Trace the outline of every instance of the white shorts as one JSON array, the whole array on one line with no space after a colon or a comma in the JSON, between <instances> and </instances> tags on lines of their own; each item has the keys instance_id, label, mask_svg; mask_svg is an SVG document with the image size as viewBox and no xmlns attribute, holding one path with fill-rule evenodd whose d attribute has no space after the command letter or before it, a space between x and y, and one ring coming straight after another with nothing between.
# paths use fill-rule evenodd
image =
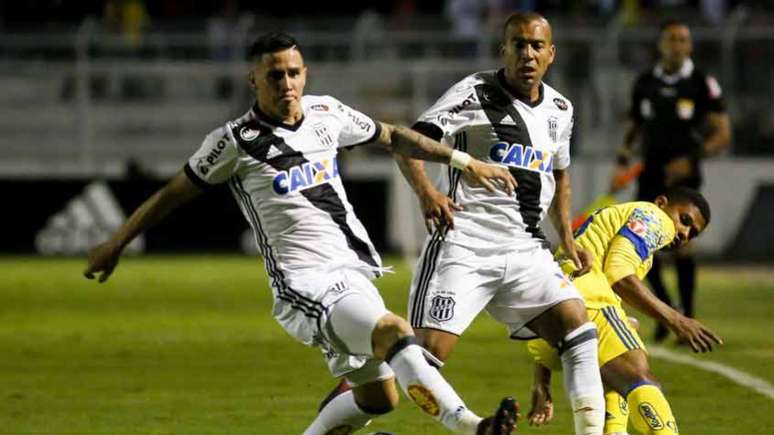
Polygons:
<instances>
[{"instance_id":1,"label":"white shorts","mask_svg":"<svg viewBox=\"0 0 774 435\"><path fill-rule=\"evenodd\" d=\"M372 332L378 320L388 312L375 285L361 272L344 268L319 273L309 272L289 274L283 281L275 280L273 316L290 335L307 345L320 347L331 373L337 377L348 375L352 384L359 384L392 377L392 373L388 366L380 361L373 360Z\"/></svg>"},{"instance_id":2,"label":"white shorts","mask_svg":"<svg viewBox=\"0 0 774 435\"><path fill-rule=\"evenodd\" d=\"M495 319L508 327L511 338L525 339L537 337L526 324L556 304L569 299L582 299L576 288L564 275L548 249L538 247L520 251L513 248L480 250L450 243L438 238L428 238L414 274L409 300L409 320L413 328L428 328L461 335L481 310L485 310Z\"/></svg>"}]
</instances>

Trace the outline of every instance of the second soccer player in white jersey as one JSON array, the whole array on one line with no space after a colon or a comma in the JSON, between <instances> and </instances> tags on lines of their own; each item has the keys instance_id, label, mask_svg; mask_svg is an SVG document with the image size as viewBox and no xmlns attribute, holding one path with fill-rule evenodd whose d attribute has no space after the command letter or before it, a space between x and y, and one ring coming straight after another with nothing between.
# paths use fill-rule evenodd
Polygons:
<instances>
[{"instance_id":1,"label":"second soccer player in white jersey","mask_svg":"<svg viewBox=\"0 0 774 435\"><path fill-rule=\"evenodd\" d=\"M402 170L418 194L427 218L435 221L436 229L426 241L414 275L409 302L409 318L422 344L441 360L446 359L467 327L482 310L507 326L511 338L527 338L539 336L559 348L564 366L565 386L573 410L576 434L602 434L604 422L604 398L597 360L597 330L587 318L580 295L555 262L539 225L545 215L550 214L565 250L581 271L588 271L591 263L589 252L575 246L569 221L570 187L568 168L570 164L569 144L572 126L573 108L567 99L541 80L554 58L551 27L546 19L535 13L514 13L505 24L501 52L505 68L472 74L455 85L421 116L414 129L483 160L509 168L518 184L515 193L489 192L474 185L459 171L450 168L444 178L443 194L429 181L419 161L398 158Z\"/></svg>"},{"instance_id":2,"label":"second soccer player in white jersey","mask_svg":"<svg viewBox=\"0 0 774 435\"><path fill-rule=\"evenodd\" d=\"M341 181L336 156L339 148L369 143L381 144L393 152L451 164L494 191L493 181L510 193L516 184L507 170L481 162L405 128L380 123L328 96L302 96L307 72L297 41L287 34L270 33L260 38L252 45L250 81L256 93L256 104L243 116L213 130L175 178L143 203L109 241L92 248L85 274L89 279L101 271L100 282L106 280L117 264L121 251L132 239L181 205L212 185L227 182L253 232L264 259L274 298L273 315L286 331L305 344L320 347L333 376L346 376L355 388L329 400L304 433L310 435L349 433L366 425L372 418L390 411L398 401L395 378L409 398L446 427L459 434L510 434L515 424L517 407L512 399L504 398L494 416L484 419L471 412L438 372L427 363L423 349L416 344L409 322L387 310L371 280L382 273L382 263L359 219L354 214Z\"/></svg>"}]
</instances>

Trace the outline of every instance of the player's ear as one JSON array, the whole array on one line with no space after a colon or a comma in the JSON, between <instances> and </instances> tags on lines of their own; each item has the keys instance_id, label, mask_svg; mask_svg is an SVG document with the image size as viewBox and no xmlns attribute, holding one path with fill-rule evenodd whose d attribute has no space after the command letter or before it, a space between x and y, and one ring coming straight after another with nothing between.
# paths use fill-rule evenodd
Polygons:
<instances>
[{"instance_id":1,"label":"player's ear","mask_svg":"<svg viewBox=\"0 0 774 435\"><path fill-rule=\"evenodd\" d=\"M669 202L668 198L664 195L658 195L653 202L660 208L663 209L666 207Z\"/></svg>"}]
</instances>

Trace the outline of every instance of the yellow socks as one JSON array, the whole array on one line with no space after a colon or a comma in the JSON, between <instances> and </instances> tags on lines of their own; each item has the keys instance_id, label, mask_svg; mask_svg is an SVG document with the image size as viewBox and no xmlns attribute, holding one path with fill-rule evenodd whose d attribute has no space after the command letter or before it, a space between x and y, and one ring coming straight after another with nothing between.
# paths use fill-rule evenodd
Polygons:
<instances>
[{"instance_id":1,"label":"yellow socks","mask_svg":"<svg viewBox=\"0 0 774 435\"><path fill-rule=\"evenodd\" d=\"M604 432L605 435L612 435L627 434L627 423L629 416L627 401L619 394L613 390L608 390L605 394L606 410Z\"/></svg>"},{"instance_id":2,"label":"yellow socks","mask_svg":"<svg viewBox=\"0 0 774 435\"><path fill-rule=\"evenodd\" d=\"M656 434L660 435L673 434L678 434L678 428L670 406L660 389L655 384L645 382L634 385L627 395L627 399L629 410L629 414L632 425L637 432L644 434Z\"/></svg>"}]
</instances>

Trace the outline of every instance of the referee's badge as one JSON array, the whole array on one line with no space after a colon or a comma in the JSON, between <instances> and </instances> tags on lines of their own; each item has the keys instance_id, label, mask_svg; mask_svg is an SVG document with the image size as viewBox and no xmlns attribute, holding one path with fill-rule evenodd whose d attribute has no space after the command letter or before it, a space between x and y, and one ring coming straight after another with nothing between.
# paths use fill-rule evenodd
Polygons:
<instances>
[{"instance_id":1,"label":"referee's badge","mask_svg":"<svg viewBox=\"0 0 774 435\"><path fill-rule=\"evenodd\" d=\"M558 121L557 117L551 115L548 119L548 130L549 136L552 142L557 142L558 138Z\"/></svg>"},{"instance_id":2,"label":"referee's badge","mask_svg":"<svg viewBox=\"0 0 774 435\"><path fill-rule=\"evenodd\" d=\"M436 296L432 298L430 310L429 311L429 316L433 319L440 322L450 320L454 314L455 301L450 297L440 296Z\"/></svg>"},{"instance_id":3,"label":"referee's badge","mask_svg":"<svg viewBox=\"0 0 774 435\"><path fill-rule=\"evenodd\" d=\"M677 114L680 119L687 120L692 118L694 113L694 102L690 99L682 98L677 100L676 107Z\"/></svg>"}]
</instances>

